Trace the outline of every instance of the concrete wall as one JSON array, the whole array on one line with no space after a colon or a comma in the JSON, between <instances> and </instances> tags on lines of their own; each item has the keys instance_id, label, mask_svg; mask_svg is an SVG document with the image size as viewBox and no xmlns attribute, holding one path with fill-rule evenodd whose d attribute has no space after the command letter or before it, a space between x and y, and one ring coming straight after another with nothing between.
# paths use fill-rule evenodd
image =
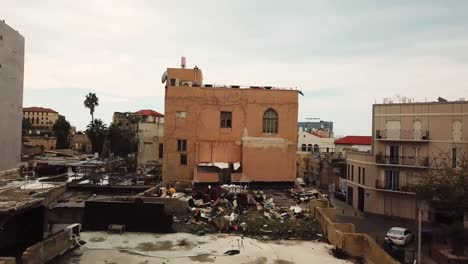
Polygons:
<instances>
[{"instance_id":1,"label":"concrete wall","mask_svg":"<svg viewBox=\"0 0 468 264\"><path fill-rule=\"evenodd\" d=\"M266 181L270 182L293 181L296 174L295 158L297 142L298 93L294 90L247 89L171 86L170 79L176 79L201 83L201 71L196 71L189 69L168 69L169 80L166 84L165 110L164 150L163 177L164 181L179 181L192 182L194 177L194 170L200 162L242 162L242 181ZM279 114L279 127L277 134L263 133L263 114L268 108L273 108ZM187 139L187 165L180 165L180 159L181 154L177 149L177 139ZM232 128L220 128L220 111L232 112ZM176 113L182 111L186 112L186 118L178 118Z\"/></svg>"},{"instance_id":2,"label":"concrete wall","mask_svg":"<svg viewBox=\"0 0 468 264\"><path fill-rule=\"evenodd\" d=\"M41 147L41 150L43 147L43 150L53 150L56 148L56 144L57 140L56 137L35 136L34 136L27 136L29 137L25 137L26 141L24 144L28 146L37 146Z\"/></svg>"},{"instance_id":3,"label":"concrete wall","mask_svg":"<svg viewBox=\"0 0 468 264\"><path fill-rule=\"evenodd\" d=\"M158 119L154 122L140 122L138 125L138 166L143 165L149 162L158 163L163 162L159 158L159 144L163 142L164 129L164 125L163 120L165 119L161 117L154 117ZM157 121L161 118L161 122Z\"/></svg>"},{"instance_id":4,"label":"concrete wall","mask_svg":"<svg viewBox=\"0 0 468 264\"><path fill-rule=\"evenodd\" d=\"M25 41L23 36L9 26L0 20L0 90L1 94L0 99L0 126L1 130L0 137L0 171L12 169L18 166L21 156L21 137L22 115L23 88L24 68L24 59Z\"/></svg>"},{"instance_id":5,"label":"concrete wall","mask_svg":"<svg viewBox=\"0 0 468 264\"><path fill-rule=\"evenodd\" d=\"M63 230L50 237L26 249L23 254L21 258L23 264L42 264L47 262L51 260L57 256L63 254L72 244L72 240L70 239L70 235L69 230Z\"/></svg>"},{"instance_id":6,"label":"concrete wall","mask_svg":"<svg viewBox=\"0 0 468 264\"><path fill-rule=\"evenodd\" d=\"M371 237L366 234L359 233L355 233L355 228L353 224L347 223L335 223L336 215L336 209L324 207L324 206L328 206L328 201L322 203L314 201L310 203L311 212L312 210L315 214L315 218L321 226L324 236L328 239L331 244L340 249L343 250L351 256L364 258L366 263L393 264L400 263L395 260L382 249Z\"/></svg>"}]
</instances>

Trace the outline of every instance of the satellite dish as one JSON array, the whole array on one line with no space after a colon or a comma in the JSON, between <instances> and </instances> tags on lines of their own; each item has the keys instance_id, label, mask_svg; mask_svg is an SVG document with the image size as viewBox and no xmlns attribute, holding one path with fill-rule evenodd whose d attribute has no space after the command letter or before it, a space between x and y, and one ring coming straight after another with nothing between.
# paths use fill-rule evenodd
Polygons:
<instances>
[{"instance_id":1,"label":"satellite dish","mask_svg":"<svg viewBox=\"0 0 468 264\"><path fill-rule=\"evenodd\" d=\"M162 76L161 78L161 82L164 83L166 82L167 78L167 71L165 71Z\"/></svg>"}]
</instances>

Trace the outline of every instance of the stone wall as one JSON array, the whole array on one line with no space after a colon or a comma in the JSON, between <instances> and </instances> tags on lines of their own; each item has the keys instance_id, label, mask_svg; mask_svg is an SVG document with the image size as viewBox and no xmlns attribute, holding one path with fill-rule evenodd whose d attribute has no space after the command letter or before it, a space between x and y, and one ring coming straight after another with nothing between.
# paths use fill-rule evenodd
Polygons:
<instances>
[{"instance_id":1,"label":"stone wall","mask_svg":"<svg viewBox=\"0 0 468 264\"><path fill-rule=\"evenodd\" d=\"M344 251L351 256L364 258L367 263L392 264L400 263L395 260L382 249L371 237L366 234L359 233L355 233L355 228L353 224L349 223L336 223L336 209L328 207L328 201L321 202L319 200L310 202L310 207L314 214L316 219L321 226L324 237L326 237L332 245Z\"/></svg>"},{"instance_id":2,"label":"stone wall","mask_svg":"<svg viewBox=\"0 0 468 264\"><path fill-rule=\"evenodd\" d=\"M23 254L21 258L23 264L41 264L46 263L54 258L59 255L63 254L66 250L70 248L73 242L70 238L69 230L62 230L54 235L26 249Z\"/></svg>"}]
</instances>

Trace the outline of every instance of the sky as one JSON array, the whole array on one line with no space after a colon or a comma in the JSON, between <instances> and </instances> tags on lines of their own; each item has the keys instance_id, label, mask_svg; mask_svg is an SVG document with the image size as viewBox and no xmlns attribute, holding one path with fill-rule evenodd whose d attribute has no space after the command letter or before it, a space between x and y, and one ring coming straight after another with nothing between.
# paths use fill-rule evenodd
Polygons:
<instances>
[{"instance_id":1,"label":"sky","mask_svg":"<svg viewBox=\"0 0 468 264\"><path fill-rule=\"evenodd\" d=\"M187 56L187 67L198 66L203 72L205 83L293 87L302 91L305 96L299 96L299 122L311 117L334 122L335 135L371 135L371 118L372 104L397 95L413 98L417 101L434 101L440 96L449 100L457 100L468 96L468 1L412 0L376 1L354 0L293 1L259 0L215 1L210 0L196 1L92 0L84 1L54 0L0 0L0 18L21 33L26 40L24 94L23 105L50 107L62 114L81 131L90 121L89 111L83 107L84 96L89 92L95 92L100 99L95 116L110 124L113 111L134 111L148 108L164 113L164 88L160 77L167 67L180 67L180 56Z\"/></svg>"}]
</instances>

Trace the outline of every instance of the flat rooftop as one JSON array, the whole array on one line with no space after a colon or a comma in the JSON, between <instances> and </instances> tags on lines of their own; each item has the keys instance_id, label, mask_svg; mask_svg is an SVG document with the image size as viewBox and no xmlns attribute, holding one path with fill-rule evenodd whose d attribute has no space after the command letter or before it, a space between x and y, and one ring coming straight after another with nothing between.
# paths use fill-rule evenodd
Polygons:
<instances>
[{"instance_id":1,"label":"flat rooftop","mask_svg":"<svg viewBox=\"0 0 468 264\"><path fill-rule=\"evenodd\" d=\"M329 253L333 246L322 242L293 240L265 241L235 235L219 234L214 234L199 236L183 233L164 234L138 233L109 234L105 232L83 232L80 239L87 243L79 248L60 257L51 263L60 264L71 263L75 264L84 263L167 263L175 264L180 263L267 263L287 264L296 263L323 263L328 264L349 263L349 261L335 258ZM239 254L230 256L223 254L229 250L240 250Z\"/></svg>"}]
</instances>

